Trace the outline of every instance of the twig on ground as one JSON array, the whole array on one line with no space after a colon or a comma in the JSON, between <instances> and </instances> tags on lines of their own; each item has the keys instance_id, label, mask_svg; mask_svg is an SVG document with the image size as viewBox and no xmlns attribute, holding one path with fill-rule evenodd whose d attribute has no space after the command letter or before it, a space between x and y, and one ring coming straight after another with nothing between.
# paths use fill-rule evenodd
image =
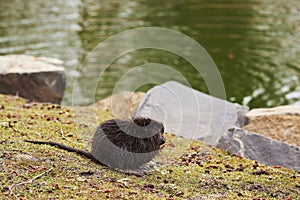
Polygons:
<instances>
[{"instance_id":1,"label":"twig on ground","mask_svg":"<svg viewBox=\"0 0 300 200\"><path fill-rule=\"evenodd\" d=\"M15 184L10 185L8 188L11 194L16 198L18 198L16 194L13 191L14 187L20 186L22 185L29 184L33 183L33 181L43 176L53 170L53 168L51 168L46 171L38 175L27 181L22 182Z\"/></svg>"}]
</instances>

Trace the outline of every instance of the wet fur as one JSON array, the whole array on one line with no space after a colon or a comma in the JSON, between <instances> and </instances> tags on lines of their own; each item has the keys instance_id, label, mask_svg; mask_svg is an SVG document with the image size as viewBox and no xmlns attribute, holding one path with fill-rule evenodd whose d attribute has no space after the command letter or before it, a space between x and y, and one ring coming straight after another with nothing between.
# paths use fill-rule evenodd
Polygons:
<instances>
[{"instance_id":1,"label":"wet fur","mask_svg":"<svg viewBox=\"0 0 300 200\"><path fill-rule=\"evenodd\" d=\"M99 163L104 164L113 168L126 169L136 169L142 166L154 158L158 154L160 147L165 141L163 134L164 132L164 128L163 124L154 120L147 118L135 118L130 121L126 121L118 119L113 119L106 121L99 125L93 138L92 153L86 151L70 147L59 143L48 141L40 141L24 140L27 142L38 144L45 144L58 147L58 148L79 154Z\"/></svg>"},{"instance_id":2,"label":"wet fur","mask_svg":"<svg viewBox=\"0 0 300 200\"><path fill-rule=\"evenodd\" d=\"M127 121L116 119L109 120L99 126L93 138L92 155L106 165L114 168L125 169L136 169L150 161L158 154L160 147L165 141L163 136L164 130L163 124L154 120L146 118L136 118L131 121Z\"/></svg>"}]
</instances>

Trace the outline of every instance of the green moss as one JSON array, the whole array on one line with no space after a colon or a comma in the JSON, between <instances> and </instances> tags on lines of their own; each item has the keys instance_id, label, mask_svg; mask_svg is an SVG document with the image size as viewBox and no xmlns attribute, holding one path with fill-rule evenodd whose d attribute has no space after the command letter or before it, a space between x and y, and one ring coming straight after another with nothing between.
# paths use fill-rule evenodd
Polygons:
<instances>
[{"instance_id":1,"label":"green moss","mask_svg":"<svg viewBox=\"0 0 300 200\"><path fill-rule=\"evenodd\" d=\"M156 158L154 162L149 163L149 174L142 177L113 170L107 167L98 165L83 157L46 145L36 145L24 142L23 139L50 140L60 142L73 147L89 150L94 130L97 124L112 117L111 113L99 111L95 112L89 108L79 108L73 109L50 104L27 104L24 99L0 95L0 196L8 199L15 198L38 199L102 199L106 198L119 199L195 199L203 198L212 199L250 199L254 198L277 199L287 198L298 199L300 195L300 180L299 173L288 169L282 168L267 167L250 160L230 155L225 151L218 149L212 148L197 141L188 140L176 137L166 133L167 142L160 156Z\"/></svg>"}]
</instances>

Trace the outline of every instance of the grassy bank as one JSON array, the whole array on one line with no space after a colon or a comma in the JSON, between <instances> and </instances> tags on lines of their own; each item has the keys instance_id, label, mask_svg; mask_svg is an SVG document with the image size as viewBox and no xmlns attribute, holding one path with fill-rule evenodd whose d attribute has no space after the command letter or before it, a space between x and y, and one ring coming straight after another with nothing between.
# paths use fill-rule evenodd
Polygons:
<instances>
[{"instance_id":1,"label":"grassy bank","mask_svg":"<svg viewBox=\"0 0 300 200\"><path fill-rule=\"evenodd\" d=\"M101 111L97 112L97 118L93 117L87 109L79 109L75 112L73 108L49 104L28 103L23 99L15 97L0 95L0 193L1 199L101 199L109 198L114 199L249 199L257 198L274 199L298 199L300 195L300 173L280 167L267 167L235 155L230 155L225 151L218 149L212 148L197 141L188 140L176 137L170 134L166 134L167 142L160 155L154 161L149 163L148 170L144 175L134 172L130 173L117 171L104 166L98 165L83 157L45 145L36 145L24 142L23 139L50 140L60 142L69 146L89 150L95 126L94 121L101 122L112 117L110 113Z\"/></svg>"}]
</instances>

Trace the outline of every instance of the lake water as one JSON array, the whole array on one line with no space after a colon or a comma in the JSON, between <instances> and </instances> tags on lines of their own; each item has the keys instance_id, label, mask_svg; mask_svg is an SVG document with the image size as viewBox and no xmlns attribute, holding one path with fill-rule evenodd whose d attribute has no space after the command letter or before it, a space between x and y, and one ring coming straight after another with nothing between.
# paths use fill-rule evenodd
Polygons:
<instances>
[{"instance_id":1,"label":"lake water","mask_svg":"<svg viewBox=\"0 0 300 200\"><path fill-rule=\"evenodd\" d=\"M181 32L191 37L203 46L208 52L218 67L225 85L227 100L254 107L269 107L300 102L300 0L243 0L218 0L214 1L198 0L173 1L169 0L138 0L134 1L118 0L75 0L69 1L53 0L49 1L35 0L1 0L0 5L0 54L23 54L52 57L62 59L65 63L67 78L67 86L63 104L68 105L72 104L73 84L76 76L83 87L75 97L80 104L87 104L110 95L115 84L125 71L139 65L152 62L165 64L171 66L185 76L193 88L208 93L205 83L188 62L178 56L171 53L158 50L139 50L125 55L116 60L108 69L103 76L103 80L96 90L95 100L84 94L90 87L90 83L98 76L93 76L94 71L86 72L88 76L82 76L78 70L83 60L98 43L119 32L139 27L164 27ZM146 85L138 90L146 90L152 85Z\"/></svg>"}]
</instances>

